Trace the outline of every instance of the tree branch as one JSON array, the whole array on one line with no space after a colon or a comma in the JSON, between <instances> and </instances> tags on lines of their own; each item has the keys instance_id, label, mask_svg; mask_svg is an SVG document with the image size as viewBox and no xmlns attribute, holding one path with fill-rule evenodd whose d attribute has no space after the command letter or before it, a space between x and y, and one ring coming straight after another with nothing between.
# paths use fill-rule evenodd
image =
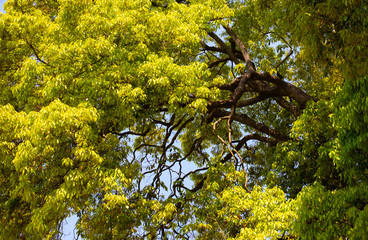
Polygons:
<instances>
[{"instance_id":1,"label":"tree branch","mask_svg":"<svg viewBox=\"0 0 368 240\"><path fill-rule=\"evenodd\" d=\"M238 37L235 33L230 27L229 25L225 26L223 24L223 26L226 31L234 41L240 49L242 53L245 63L246 61L246 65L248 72L249 73L256 72L255 66L254 65L247 50L247 49L243 43Z\"/></svg>"},{"instance_id":2,"label":"tree branch","mask_svg":"<svg viewBox=\"0 0 368 240\"><path fill-rule=\"evenodd\" d=\"M217 42L224 51L225 52L228 54L232 61L236 64L240 63L240 62L236 56L227 45L223 42L221 38L216 35L215 33L211 32L207 33Z\"/></svg>"},{"instance_id":3,"label":"tree branch","mask_svg":"<svg viewBox=\"0 0 368 240\"><path fill-rule=\"evenodd\" d=\"M233 114L232 119L236 121L244 124L248 126L253 128L258 131L264 133L277 139L281 141L286 141L290 139L288 135L285 134L275 130L269 127L264 124L257 122L254 120L250 118L245 114L235 114L237 113ZM220 117L229 116L230 112L217 109L213 112L213 117Z\"/></svg>"}]
</instances>

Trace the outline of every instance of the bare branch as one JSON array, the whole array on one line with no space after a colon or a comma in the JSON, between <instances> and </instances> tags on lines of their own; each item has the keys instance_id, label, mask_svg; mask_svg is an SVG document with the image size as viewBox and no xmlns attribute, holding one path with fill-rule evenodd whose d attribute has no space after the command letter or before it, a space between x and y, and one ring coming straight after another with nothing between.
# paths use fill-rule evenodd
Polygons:
<instances>
[{"instance_id":1,"label":"bare branch","mask_svg":"<svg viewBox=\"0 0 368 240\"><path fill-rule=\"evenodd\" d=\"M238 122L242 123L255 129L260 132L264 133L277 139L281 141L286 141L290 139L288 135L285 134L275 130L269 127L264 124L257 122L249 117L245 114L237 114L235 113L232 118L234 120ZM214 117L220 117L229 116L230 112L217 109L216 109L213 114Z\"/></svg>"},{"instance_id":2,"label":"bare branch","mask_svg":"<svg viewBox=\"0 0 368 240\"><path fill-rule=\"evenodd\" d=\"M255 78L267 82L272 83L276 85L284 92L282 96L288 96L294 99L299 105L301 109L305 108L308 101L312 100L317 101L317 99L309 95L299 88L289 83L284 81L280 78L276 76L273 76L266 72L267 73L255 73Z\"/></svg>"},{"instance_id":3,"label":"bare branch","mask_svg":"<svg viewBox=\"0 0 368 240\"><path fill-rule=\"evenodd\" d=\"M25 40L27 44L32 50L33 53L37 59L39 61L45 64L46 65L50 65L41 58L40 58L36 50L32 44L27 40Z\"/></svg>"},{"instance_id":4,"label":"bare branch","mask_svg":"<svg viewBox=\"0 0 368 240\"><path fill-rule=\"evenodd\" d=\"M233 53L229 47L223 42L221 38L216 35L216 34L212 32L208 32L209 36L211 36L221 47L229 56L233 62L237 64L240 63L240 62L236 56L235 53Z\"/></svg>"},{"instance_id":5,"label":"bare branch","mask_svg":"<svg viewBox=\"0 0 368 240\"><path fill-rule=\"evenodd\" d=\"M210 63L208 66L208 68L212 68L215 67L221 63L225 63L229 61L230 60L232 59L230 58L226 58L222 59L219 59L215 61Z\"/></svg>"},{"instance_id":6,"label":"bare branch","mask_svg":"<svg viewBox=\"0 0 368 240\"><path fill-rule=\"evenodd\" d=\"M147 135L150 130L151 129L148 129L143 132L141 134L140 132L128 131L120 133L112 133L119 136L119 140L120 139L127 135L145 136Z\"/></svg>"},{"instance_id":7,"label":"bare branch","mask_svg":"<svg viewBox=\"0 0 368 240\"><path fill-rule=\"evenodd\" d=\"M241 101L237 102L236 106L239 107L243 107L252 105L262 101L270 97L271 96L265 95L257 95L259 96L249 99L248 99Z\"/></svg>"},{"instance_id":8,"label":"bare branch","mask_svg":"<svg viewBox=\"0 0 368 240\"><path fill-rule=\"evenodd\" d=\"M300 114L301 113L299 108L291 103L285 100L284 98L280 97L276 97L274 98L279 105L291 113L296 117L298 117Z\"/></svg>"},{"instance_id":9,"label":"bare branch","mask_svg":"<svg viewBox=\"0 0 368 240\"><path fill-rule=\"evenodd\" d=\"M276 71L277 70L279 66L287 60L293 53L292 49L290 47L290 50L288 54L280 63L275 66Z\"/></svg>"},{"instance_id":10,"label":"bare branch","mask_svg":"<svg viewBox=\"0 0 368 240\"><path fill-rule=\"evenodd\" d=\"M247 67L248 73L256 72L255 66L254 65L251 60L250 56L247 50L247 49L243 43L238 37L235 33L231 28L230 26L223 26L226 31L231 37L241 50L243 57Z\"/></svg>"}]
</instances>

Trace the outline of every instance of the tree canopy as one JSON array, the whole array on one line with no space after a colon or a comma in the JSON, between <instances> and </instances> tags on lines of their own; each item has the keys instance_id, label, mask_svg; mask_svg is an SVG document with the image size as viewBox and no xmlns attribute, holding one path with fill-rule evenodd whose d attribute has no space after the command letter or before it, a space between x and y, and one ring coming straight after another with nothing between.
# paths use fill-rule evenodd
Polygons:
<instances>
[{"instance_id":1,"label":"tree canopy","mask_svg":"<svg viewBox=\"0 0 368 240\"><path fill-rule=\"evenodd\" d=\"M77 238L88 239L366 239L368 235L368 20L368 2L360 0L142 0L8 0L5 5L6 13L0 16L0 237L6 239L62 239L64 220L73 215L78 218L76 226Z\"/></svg>"}]
</instances>

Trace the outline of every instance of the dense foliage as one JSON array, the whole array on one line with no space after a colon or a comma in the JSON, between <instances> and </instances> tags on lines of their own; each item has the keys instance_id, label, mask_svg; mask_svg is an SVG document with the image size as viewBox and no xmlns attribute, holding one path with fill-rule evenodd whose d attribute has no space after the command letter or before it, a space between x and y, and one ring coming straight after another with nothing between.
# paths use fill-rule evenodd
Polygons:
<instances>
[{"instance_id":1,"label":"dense foliage","mask_svg":"<svg viewBox=\"0 0 368 240\"><path fill-rule=\"evenodd\" d=\"M368 2L359 0L175 0L41 0L8 0L5 6L6 14L0 15L0 239L62 239L64 220L72 215L78 218L76 228L77 238L91 239L365 239L368 235L368 17Z\"/></svg>"}]
</instances>

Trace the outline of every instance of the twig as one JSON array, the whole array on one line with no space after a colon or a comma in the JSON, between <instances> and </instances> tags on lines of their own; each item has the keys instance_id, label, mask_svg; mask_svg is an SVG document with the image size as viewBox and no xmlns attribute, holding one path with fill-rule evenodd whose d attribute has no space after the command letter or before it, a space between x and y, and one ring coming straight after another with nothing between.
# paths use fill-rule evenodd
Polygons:
<instances>
[{"instance_id":1,"label":"twig","mask_svg":"<svg viewBox=\"0 0 368 240\"><path fill-rule=\"evenodd\" d=\"M244 166L243 158L241 156L232 143L232 139L231 134L232 131L231 126L232 116L234 115L235 111L235 106L233 106L231 110L231 113L228 122L228 138L229 144L233 150L237 155L242 165L243 172L245 177L245 182L244 186L247 191L250 192L251 192L248 187L247 185L248 183L248 176ZM236 161L235 157L234 160L235 161Z\"/></svg>"},{"instance_id":2,"label":"twig","mask_svg":"<svg viewBox=\"0 0 368 240\"><path fill-rule=\"evenodd\" d=\"M287 56L278 64L277 65L275 68L277 71L277 68L287 60L293 53L292 49L290 47L290 50Z\"/></svg>"},{"instance_id":3,"label":"twig","mask_svg":"<svg viewBox=\"0 0 368 240\"><path fill-rule=\"evenodd\" d=\"M248 182L248 177L247 173L245 169L243 160L241 156L232 143L232 133L231 126L232 118L235 113L235 106L232 106L231 112L230 115L222 117L214 123L213 130L215 134L220 140L223 144L223 146L225 145L228 149L234 160L234 163L237 162L237 159L233 152L235 152L242 164L242 168L244 173L245 178L245 182L244 186L247 191L250 192L251 192L247 186ZM216 133L216 125L223 120L226 120L224 119L228 119L227 123L228 131L228 140L229 144L220 136ZM222 151L221 156L223 153Z\"/></svg>"}]
</instances>

